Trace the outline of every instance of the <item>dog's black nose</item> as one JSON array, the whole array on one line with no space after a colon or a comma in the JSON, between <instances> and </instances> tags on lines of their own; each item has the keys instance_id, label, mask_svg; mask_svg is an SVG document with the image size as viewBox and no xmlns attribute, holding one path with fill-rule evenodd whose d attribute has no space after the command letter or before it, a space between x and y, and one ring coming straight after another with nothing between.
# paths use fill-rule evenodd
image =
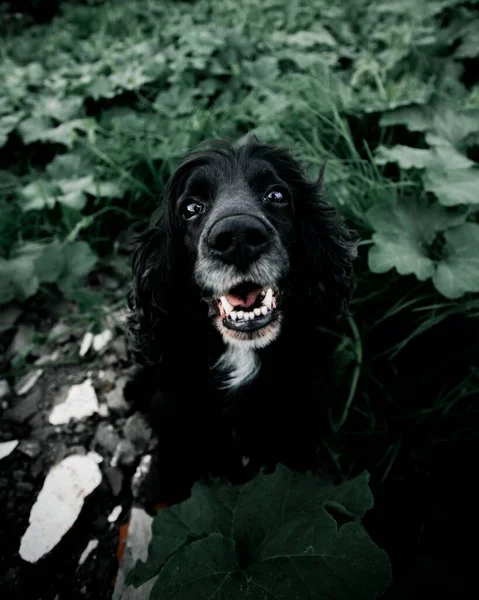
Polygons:
<instances>
[{"instance_id":1,"label":"dog's black nose","mask_svg":"<svg viewBox=\"0 0 479 600\"><path fill-rule=\"evenodd\" d=\"M208 236L208 244L213 252L219 256L225 262L229 264L234 264L242 269L246 268L264 252L268 245L269 241L268 232L264 224L256 217L249 215L236 215L223 218L216 222L211 229Z\"/></svg>"}]
</instances>

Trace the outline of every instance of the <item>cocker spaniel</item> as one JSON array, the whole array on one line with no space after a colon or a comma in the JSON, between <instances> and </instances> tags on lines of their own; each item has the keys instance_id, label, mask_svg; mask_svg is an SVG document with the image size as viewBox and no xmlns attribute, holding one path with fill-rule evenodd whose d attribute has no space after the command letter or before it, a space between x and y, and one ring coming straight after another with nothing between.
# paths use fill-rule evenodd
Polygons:
<instances>
[{"instance_id":1,"label":"cocker spaniel","mask_svg":"<svg viewBox=\"0 0 479 600\"><path fill-rule=\"evenodd\" d=\"M234 482L245 481L261 467L273 466L279 462L298 469L314 468L326 392L330 347L317 327L325 325L347 308L353 285L352 262L356 253L356 240L334 208L323 199L323 167L317 181L309 181L288 150L260 143L254 136L238 148L220 140L204 144L189 153L166 185L160 214L140 236L133 258L134 281L129 296L131 337L134 356L145 367L127 389L128 396L139 401L155 427L159 440L155 473L157 477L157 499L173 502L188 496L192 482L209 474L223 476Z\"/></svg>"}]
</instances>

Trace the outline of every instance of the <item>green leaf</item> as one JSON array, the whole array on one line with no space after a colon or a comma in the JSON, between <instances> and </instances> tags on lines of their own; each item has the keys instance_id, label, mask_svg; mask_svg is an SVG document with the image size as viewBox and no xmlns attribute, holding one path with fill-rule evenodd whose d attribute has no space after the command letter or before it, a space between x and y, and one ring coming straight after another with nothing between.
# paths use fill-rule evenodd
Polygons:
<instances>
[{"instance_id":1,"label":"green leaf","mask_svg":"<svg viewBox=\"0 0 479 600\"><path fill-rule=\"evenodd\" d=\"M36 293L39 287L39 280L35 273L34 264L34 259L30 256L21 256L10 261L11 282L17 298L23 301L32 296Z\"/></svg>"},{"instance_id":2,"label":"green leaf","mask_svg":"<svg viewBox=\"0 0 479 600\"><path fill-rule=\"evenodd\" d=\"M181 543L171 554L161 567L149 599L166 599L191 600L199 598L259 599L270 598L281 600L321 598L337 598L342 600L373 599L385 591L391 581L391 570L386 553L375 545L358 522L346 523L340 528L326 508L331 505L343 507L343 514L361 516L372 506L372 498L367 483L369 476L365 473L337 487L323 485L317 477L292 472L279 465L273 474L262 473L243 486L238 496L235 488L217 487L217 491L231 494L226 503L230 510L224 518L214 513L218 503L218 496L208 494L203 484L193 490L190 502L199 490L206 501L206 524L195 528L195 522L203 522L203 511L188 514L187 530L212 529L199 537L182 538ZM161 530L153 533L158 536L157 544L171 543L163 526ZM186 523L184 518L169 523L175 528ZM231 532L231 509L233 513L233 527Z\"/></svg>"},{"instance_id":3,"label":"green leaf","mask_svg":"<svg viewBox=\"0 0 479 600\"><path fill-rule=\"evenodd\" d=\"M402 169L412 169L410 168L422 169L431 166L435 163L436 158L432 150L428 149L418 149L403 145L397 145L390 148L379 146L376 151L375 162L380 165L384 165L388 163L397 163Z\"/></svg>"},{"instance_id":4,"label":"green leaf","mask_svg":"<svg viewBox=\"0 0 479 600\"><path fill-rule=\"evenodd\" d=\"M197 482L193 487L191 497L182 503L158 512L153 522L153 536L149 546L148 561L144 563L138 561L128 577L127 582L133 585L139 585L157 574L170 555L180 548L190 539L197 539L203 535L215 532L219 532L228 537L231 533L232 513L239 489L229 486L222 486L218 484L208 485L202 482Z\"/></svg>"},{"instance_id":5,"label":"green leaf","mask_svg":"<svg viewBox=\"0 0 479 600\"><path fill-rule=\"evenodd\" d=\"M431 120L426 109L422 106L419 105L415 106L408 106L400 107L395 110L383 113L380 119L380 126L385 127L397 125L405 125L409 131L427 131L431 126Z\"/></svg>"},{"instance_id":6,"label":"green leaf","mask_svg":"<svg viewBox=\"0 0 479 600\"><path fill-rule=\"evenodd\" d=\"M336 522L324 509L319 509L315 515L308 518L286 523L276 531L274 537L262 548L258 563L251 566L246 570L249 586L254 589L252 594L245 597L257 599L264 598L264 594L277 600L335 598L343 600L359 600L374 599L385 592L391 581L391 569L387 554L373 543L361 525L357 523L347 523L338 530Z\"/></svg>"},{"instance_id":7,"label":"green leaf","mask_svg":"<svg viewBox=\"0 0 479 600\"><path fill-rule=\"evenodd\" d=\"M40 178L21 189L19 204L22 210L25 212L33 210L40 210L46 208L51 208L55 205L58 191L55 185L48 181Z\"/></svg>"},{"instance_id":8,"label":"green leaf","mask_svg":"<svg viewBox=\"0 0 479 600\"><path fill-rule=\"evenodd\" d=\"M39 117L31 117L21 122L18 129L24 143L29 144L38 141L42 141L47 132L51 129L52 123L50 119Z\"/></svg>"},{"instance_id":9,"label":"green leaf","mask_svg":"<svg viewBox=\"0 0 479 600\"><path fill-rule=\"evenodd\" d=\"M422 201L418 202L402 200L397 202L374 206L366 215L375 231L373 238L374 244L369 252L368 261L370 270L375 273L383 273L393 268L403 275L414 274L420 281L424 281L433 275L435 268L429 249L437 233L455 225L464 220L465 216L461 213L449 212L440 206Z\"/></svg>"},{"instance_id":10,"label":"green leaf","mask_svg":"<svg viewBox=\"0 0 479 600\"><path fill-rule=\"evenodd\" d=\"M412 168L421 169L466 169L471 167L475 164L465 156L459 152L446 140L432 134L427 134L426 141L433 147L429 149L419 149L401 145L397 145L390 148L379 146L376 152L375 161L377 164L382 165L389 163L396 163L402 168L407 170Z\"/></svg>"},{"instance_id":11,"label":"green leaf","mask_svg":"<svg viewBox=\"0 0 479 600\"><path fill-rule=\"evenodd\" d=\"M452 299L458 298L469 292L479 292L479 224L473 223L466 223L458 227L445 232L446 247L445 248L446 258L439 263L433 278L433 282L438 291L446 297Z\"/></svg>"},{"instance_id":12,"label":"green leaf","mask_svg":"<svg viewBox=\"0 0 479 600\"><path fill-rule=\"evenodd\" d=\"M427 172L423 178L424 184L426 190L432 192L443 206L454 206L462 204L476 205L479 204L479 169L472 168L464 170L447 170Z\"/></svg>"},{"instance_id":13,"label":"green leaf","mask_svg":"<svg viewBox=\"0 0 479 600\"><path fill-rule=\"evenodd\" d=\"M57 282L65 268L66 259L63 245L57 242L53 242L44 248L42 253L38 257L35 262L35 272L40 282L51 283Z\"/></svg>"},{"instance_id":14,"label":"green leaf","mask_svg":"<svg viewBox=\"0 0 479 600\"><path fill-rule=\"evenodd\" d=\"M0 148L6 143L9 135L11 131L13 131L24 116L24 114L22 111L18 111L11 114L0 116Z\"/></svg>"},{"instance_id":15,"label":"green leaf","mask_svg":"<svg viewBox=\"0 0 479 600\"><path fill-rule=\"evenodd\" d=\"M65 267L64 272L58 281L58 285L67 292L74 289L81 281L93 268L96 264L97 260L97 256L86 242L80 241L66 245L64 250L65 256Z\"/></svg>"},{"instance_id":16,"label":"green leaf","mask_svg":"<svg viewBox=\"0 0 479 600\"><path fill-rule=\"evenodd\" d=\"M170 558L162 570L150 593L149 600L166 600L170 599L185 600L197 600L201 598L240 600L244 598L250 598L246 577L238 571L236 551L234 541L215 533L182 548Z\"/></svg>"},{"instance_id":17,"label":"green leaf","mask_svg":"<svg viewBox=\"0 0 479 600\"><path fill-rule=\"evenodd\" d=\"M367 484L369 477L365 472L347 483L339 486L326 486L315 476L293 472L279 464L274 473L269 475L261 473L243 487L239 496L233 520L233 536L242 551L252 557L266 538L285 520L294 520L296 516L316 512L318 508L326 504L334 503L341 506L344 514L360 517L373 506L372 497Z\"/></svg>"},{"instance_id":18,"label":"green leaf","mask_svg":"<svg viewBox=\"0 0 479 600\"><path fill-rule=\"evenodd\" d=\"M47 165L46 169L52 179L60 180L64 180L72 178L77 178L81 174L81 157L72 153L58 155Z\"/></svg>"}]
</instances>

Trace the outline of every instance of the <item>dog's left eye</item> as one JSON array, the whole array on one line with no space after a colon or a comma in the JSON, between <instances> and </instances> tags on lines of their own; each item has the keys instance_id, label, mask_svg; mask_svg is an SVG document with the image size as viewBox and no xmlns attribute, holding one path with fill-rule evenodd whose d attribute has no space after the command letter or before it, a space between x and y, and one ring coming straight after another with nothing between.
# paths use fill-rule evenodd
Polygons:
<instances>
[{"instance_id":1,"label":"dog's left eye","mask_svg":"<svg viewBox=\"0 0 479 600\"><path fill-rule=\"evenodd\" d=\"M286 204L287 202L287 198L286 194L282 191L276 189L268 192L264 198L265 201L275 204Z\"/></svg>"},{"instance_id":2,"label":"dog's left eye","mask_svg":"<svg viewBox=\"0 0 479 600\"><path fill-rule=\"evenodd\" d=\"M197 216L204 211L204 205L196 201L190 200L184 203L181 210L184 219L191 219Z\"/></svg>"}]
</instances>

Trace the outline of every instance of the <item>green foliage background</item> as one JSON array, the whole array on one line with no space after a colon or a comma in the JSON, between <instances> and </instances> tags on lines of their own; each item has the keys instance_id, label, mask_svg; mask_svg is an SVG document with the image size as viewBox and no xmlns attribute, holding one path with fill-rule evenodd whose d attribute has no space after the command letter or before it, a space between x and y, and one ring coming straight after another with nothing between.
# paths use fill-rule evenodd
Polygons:
<instances>
[{"instance_id":1,"label":"green foliage background","mask_svg":"<svg viewBox=\"0 0 479 600\"><path fill-rule=\"evenodd\" d=\"M445 476L456 482L467 476L471 444L477 442L479 267L479 68L479 3L475 0L294 0L198 0L190 3L159 0L64 2L56 18L44 24L22 25L0 13L2 32L0 80L0 305L15 300L27 303L51 292L77 298L91 274L121 251L129 231L145 222L157 206L161 189L185 152L198 142L217 136L239 141L252 131L263 141L290 146L312 177L327 158L327 195L362 235L353 315L344 327L329 333L337 338L337 394L331 399L330 461L343 476L363 467L371 471L373 486L387 499L375 509L377 533L390 547L404 539L441 565L440 544L420 547L416 531L437 525L426 509ZM408 501L407 487L424 490L424 506ZM442 490L444 506L455 501Z\"/></svg>"}]
</instances>

